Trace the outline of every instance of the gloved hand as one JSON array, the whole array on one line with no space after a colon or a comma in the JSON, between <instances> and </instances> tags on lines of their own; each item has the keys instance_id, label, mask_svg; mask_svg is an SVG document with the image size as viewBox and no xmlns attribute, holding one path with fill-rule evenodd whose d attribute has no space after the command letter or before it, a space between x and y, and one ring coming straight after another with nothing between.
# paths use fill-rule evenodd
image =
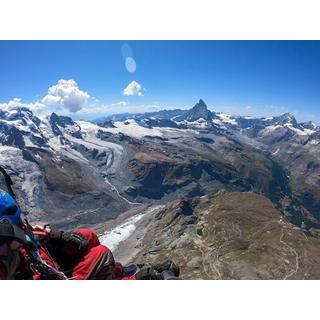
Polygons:
<instances>
[{"instance_id":1,"label":"gloved hand","mask_svg":"<svg viewBox=\"0 0 320 320\"><path fill-rule=\"evenodd\" d=\"M53 242L63 244L66 249L66 251L78 252L82 254L87 252L88 251L89 243L87 239L81 234L73 232L66 232L58 230L52 229L49 235L50 238Z\"/></svg>"}]
</instances>

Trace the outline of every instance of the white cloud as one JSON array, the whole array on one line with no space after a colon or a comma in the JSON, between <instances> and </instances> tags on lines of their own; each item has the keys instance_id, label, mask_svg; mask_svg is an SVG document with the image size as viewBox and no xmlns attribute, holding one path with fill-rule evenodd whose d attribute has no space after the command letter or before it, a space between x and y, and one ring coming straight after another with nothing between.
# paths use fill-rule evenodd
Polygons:
<instances>
[{"instance_id":1,"label":"white cloud","mask_svg":"<svg viewBox=\"0 0 320 320\"><path fill-rule=\"evenodd\" d=\"M129 104L125 101L119 101L119 102L111 104L111 106L115 106L124 107L128 105Z\"/></svg>"},{"instance_id":2,"label":"white cloud","mask_svg":"<svg viewBox=\"0 0 320 320\"><path fill-rule=\"evenodd\" d=\"M3 110L11 110L17 108L22 108L22 107L30 109L32 111L38 111L45 106L43 104L39 102L31 103L23 103L21 99L22 98L15 98L5 103L0 103L0 109Z\"/></svg>"},{"instance_id":3,"label":"white cloud","mask_svg":"<svg viewBox=\"0 0 320 320\"><path fill-rule=\"evenodd\" d=\"M123 91L123 95L128 96L143 96L142 91L141 93L142 88L141 86L138 82L134 81L132 81Z\"/></svg>"},{"instance_id":4,"label":"white cloud","mask_svg":"<svg viewBox=\"0 0 320 320\"><path fill-rule=\"evenodd\" d=\"M68 80L60 79L57 84L52 86L48 90L48 94L40 102L47 105L57 105L69 110L69 112L74 113L81 110L90 97L88 93L84 91L80 90L78 84L72 79Z\"/></svg>"}]
</instances>

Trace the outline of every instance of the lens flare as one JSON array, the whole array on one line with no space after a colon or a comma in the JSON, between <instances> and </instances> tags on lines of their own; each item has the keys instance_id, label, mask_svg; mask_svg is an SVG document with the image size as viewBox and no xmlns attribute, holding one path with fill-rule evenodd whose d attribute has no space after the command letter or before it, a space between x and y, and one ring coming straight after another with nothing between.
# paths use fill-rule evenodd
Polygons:
<instances>
[{"instance_id":1,"label":"lens flare","mask_svg":"<svg viewBox=\"0 0 320 320\"><path fill-rule=\"evenodd\" d=\"M125 66L128 72L133 73L135 72L137 67L136 62L133 57L133 51L130 45L126 43L124 43L121 47L121 51L125 64Z\"/></svg>"},{"instance_id":2,"label":"lens flare","mask_svg":"<svg viewBox=\"0 0 320 320\"><path fill-rule=\"evenodd\" d=\"M127 57L125 61L125 65L128 72L133 73L136 71L136 64L135 60L131 57Z\"/></svg>"},{"instance_id":3,"label":"lens flare","mask_svg":"<svg viewBox=\"0 0 320 320\"><path fill-rule=\"evenodd\" d=\"M126 43L122 45L121 50L123 58L125 59L132 56L133 55L131 47L127 44Z\"/></svg>"}]
</instances>

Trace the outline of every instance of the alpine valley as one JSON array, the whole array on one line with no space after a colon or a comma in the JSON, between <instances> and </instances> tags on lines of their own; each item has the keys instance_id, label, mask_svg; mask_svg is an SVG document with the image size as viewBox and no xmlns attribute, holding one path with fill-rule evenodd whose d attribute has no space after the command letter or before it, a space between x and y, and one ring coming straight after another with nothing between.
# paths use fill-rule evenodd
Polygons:
<instances>
[{"instance_id":1,"label":"alpine valley","mask_svg":"<svg viewBox=\"0 0 320 320\"><path fill-rule=\"evenodd\" d=\"M95 122L77 121L54 113L46 117L38 117L26 108L15 108L0 112L0 164L11 174L20 205L30 221L45 221L64 229L88 226L100 232L102 242L111 246L117 259L124 263L144 261L156 262L170 257L180 265L183 279L320 279L320 146L320 129L311 122L300 123L290 114L266 118L237 117L209 110L201 99L191 110L164 110L150 113L113 115Z\"/></svg>"}]
</instances>

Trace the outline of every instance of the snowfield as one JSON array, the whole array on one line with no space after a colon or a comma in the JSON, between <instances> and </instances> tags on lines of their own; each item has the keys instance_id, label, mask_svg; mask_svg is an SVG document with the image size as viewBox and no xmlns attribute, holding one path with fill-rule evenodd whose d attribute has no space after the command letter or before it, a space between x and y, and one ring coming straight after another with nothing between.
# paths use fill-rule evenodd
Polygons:
<instances>
[{"instance_id":1,"label":"snowfield","mask_svg":"<svg viewBox=\"0 0 320 320\"><path fill-rule=\"evenodd\" d=\"M121 242L125 240L135 231L136 227L136 223L142 219L144 215L145 214L139 214L130 218L126 221L113 229L100 236L100 242L104 245L105 245L112 251L114 251L119 244Z\"/></svg>"},{"instance_id":2,"label":"snowfield","mask_svg":"<svg viewBox=\"0 0 320 320\"><path fill-rule=\"evenodd\" d=\"M148 208L144 213L140 213L129 218L125 221L111 230L106 232L99 237L100 242L108 247L111 251L115 251L119 244L127 239L133 234L137 227L137 224L146 216L156 214L160 210L166 206L163 205L158 205Z\"/></svg>"},{"instance_id":3,"label":"snowfield","mask_svg":"<svg viewBox=\"0 0 320 320\"><path fill-rule=\"evenodd\" d=\"M40 186L39 181L41 178L41 173L38 167L35 163L23 159L22 151L17 148L5 146L0 146L0 165L7 169L9 169L8 173L10 174L10 169L14 170L14 172L19 174L19 178L21 178L23 182L21 188L24 193L26 198L31 206L36 206L35 198L37 190ZM6 190L6 187L1 183L1 187Z\"/></svg>"},{"instance_id":4,"label":"snowfield","mask_svg":"<svg viewBox=\"0 0 320 320\"><path fill-rule=\"evenodd\" d=\"M293 127L290 123L283 125L271 125L264 128L261 132L262 135L269 134L273 132L278 129L284 128L284 127L289 129L293 131L298 135L302 135L300 136L306 135L310 135L316 132L316 130L308 129L305 128L303 129L304 130Z\"/></svg>"},{"instance_id":5,"label":"snowfield","mask_svg":"<svg viewBox=\"0 0 320 320\"><path fill-rule=\"evenodd\" d=\"M233 125L237 125L237 123L235 119L231 116L223 113L217 113L216 115L219 117L222 123L225 123Z\"/></svg>"},{"instance_id":6,"label":"snowfield","mask_svg":"<svg viewBox=\"0 0 320 320\"><path fill-rule=\"evenodd\" d=\"M113 123L116 128L104 128L97 126L101 130L105 132L109 132L113 134L117 134L121 133L138 139L142 138L145 136L157 136L161 137L163 135L160 129L158 128L149 128L143 127L137 124L135 120L131 119L123 122L115 122ZM84 124L85 123L79 121L77 122L81 127L82 128Z\"/></svg>"},{"instance_id":7,"label":"snowfield","mask_svg":"<svg viewBox=\"0 0 320 320\"><path fill-rule=\"evenodd\" d=\"M202 129L206 129L210 127L210 122L209 122L203 118L200 118L194 121L183 120L178 122L176 120L175 123L179 125L181 125L182 124L186 126L190 126L196 128ZM189 130L187 129L178 129L179 131L184 130Z\"/></svg>"}]
</instances>

